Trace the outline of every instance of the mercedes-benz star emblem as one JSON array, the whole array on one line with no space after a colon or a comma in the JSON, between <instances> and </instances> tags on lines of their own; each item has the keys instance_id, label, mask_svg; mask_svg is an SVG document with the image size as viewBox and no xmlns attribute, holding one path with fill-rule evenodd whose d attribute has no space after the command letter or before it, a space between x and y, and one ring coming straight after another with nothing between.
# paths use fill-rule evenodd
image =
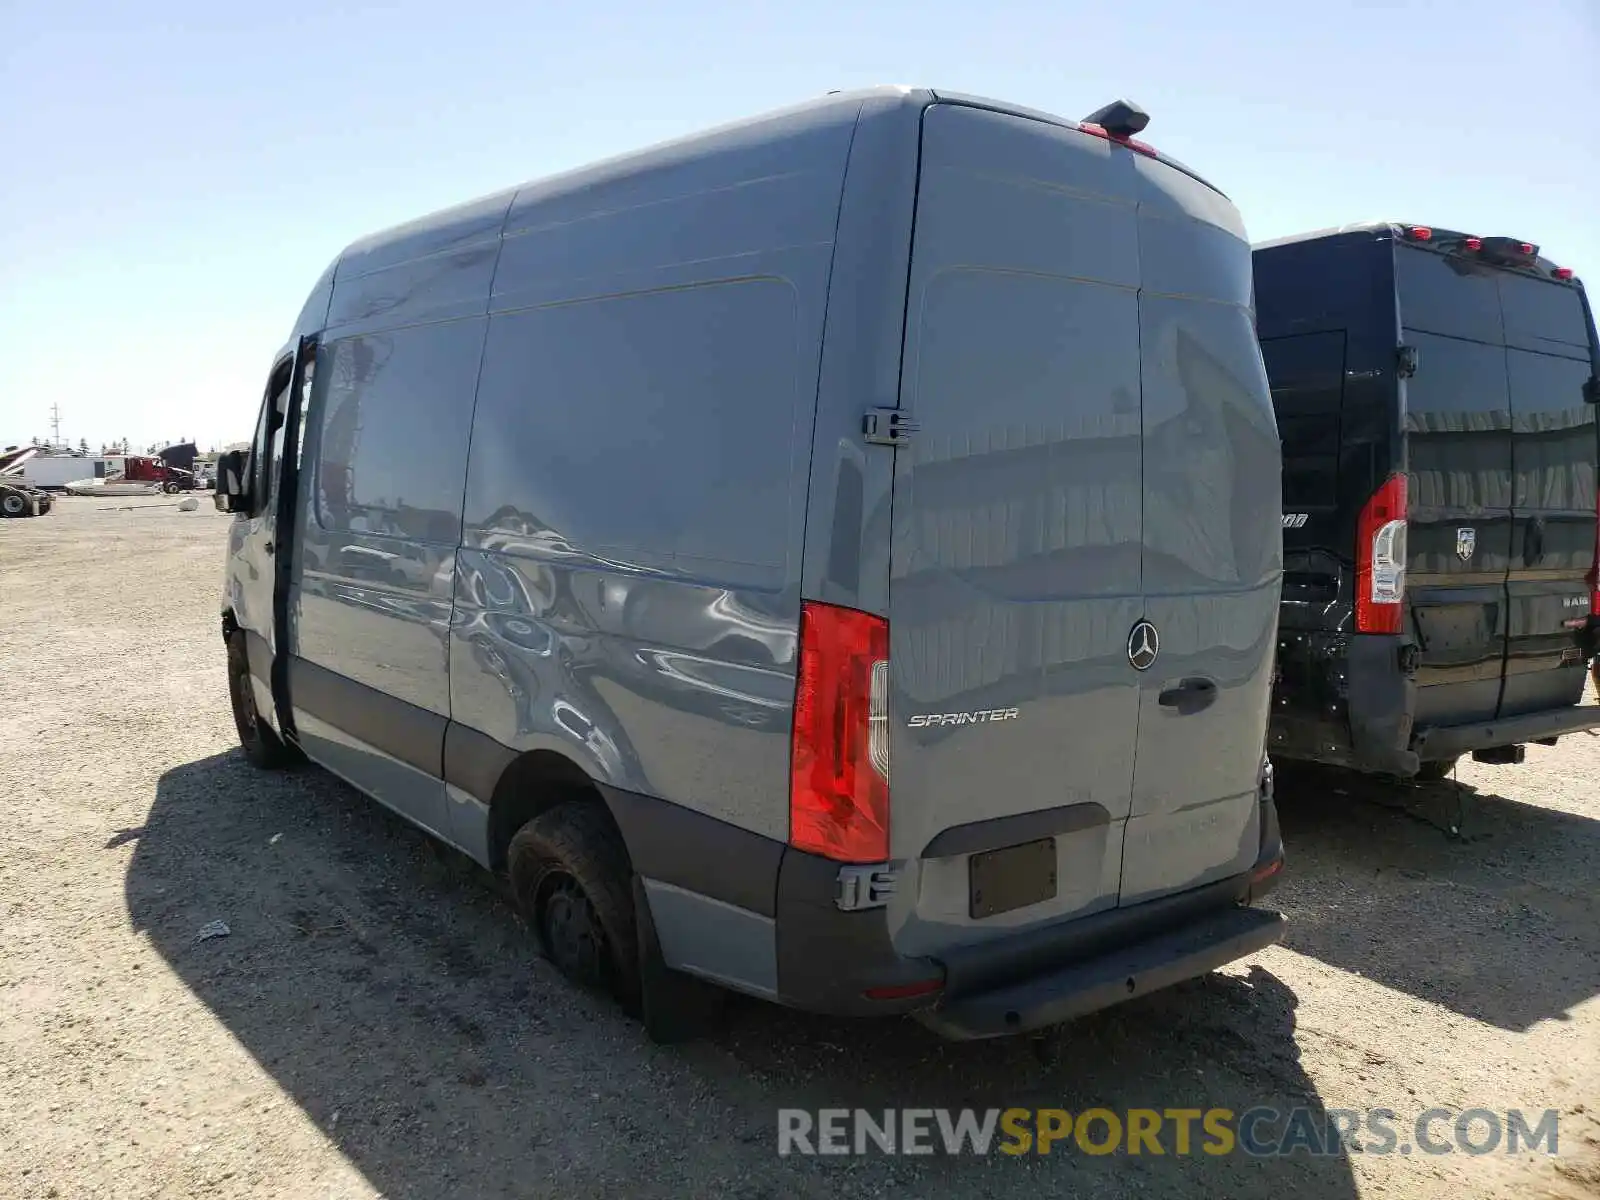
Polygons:
<instances>
[{"instance_id":1,"label":"mercedes-benz star emblem","mask_svg":"<svg viewBox=\"0 0 1600 1200\"><path fill-rule=\"evenodd\" d=\"M1128 659L1135 670L1143 672L1153 665L1159 655L1160 641L1158 632L1150 622L1142 619L1134 625L1129 635L1127 646Z\"/></svg>"}]
</instances>

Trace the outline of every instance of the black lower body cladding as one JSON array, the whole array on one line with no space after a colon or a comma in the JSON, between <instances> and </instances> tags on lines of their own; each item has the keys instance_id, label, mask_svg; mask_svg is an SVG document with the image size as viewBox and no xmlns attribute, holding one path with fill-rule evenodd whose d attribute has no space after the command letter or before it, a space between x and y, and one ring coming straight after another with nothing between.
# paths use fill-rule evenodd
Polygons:
<instances>
[{"instance_id":1,"label":"black lower body cladding","mask_svg":"<svg viewBox=\"0 0 1600 1200\"><path fill-rule=\"evenodd\" d=\"M1137 994L1203 973L1282 938L1281 916L1251 906L1274 887L1284 854L1274 800L1263 791L1259 858L1250 871L1184 893L946 950L934 957L905 957L894 946L886 907L849 911L838 907L840 865L674 804L605 787L606 800L627 843L636 874L772 918L775 937L777 1001L790 1007L844 1017L915 1013L948 1037L989 1037L1061 1021L1127 998L1126 981L1133 976ZM1019 988L1031 998L1029 1014L1008 1025L1005 1014L1016 1010L1011 1000L995 998Z\"/></svg>"},{"instance_id":2,"label":"black lower body cladding","mask_svg":"<svg viewBox=\"0 0 1600 1200\"><path fill-rule=\"evenodd\" d=\"M1401 667L1402 638L1377 635L1352 635L1284 629L1280 634L1280 680L1275 689L1270 725L1269 752L1275 757L1351 768L1371 774L1414 775L1420 762L1411 747L1412 719L1416 703L1416 684Z\"/></svg>"},{"instance_id":3,"label":"black lower body cladding","mask_svg":"<svg viewBox=\"0 0 1600 1200\"><path fill-rule=\"evenodd\" d=\"M1414 643L1397 636L1285 632L1280 635L1282 678L1274 694L1269 745L1273 756L1408 778L1417 775L1424 762L1447 762L1467 753L1492 750L1600 727L1600 708L1569 706L1457 725L1416 725L1417 686L1402 665L1402 653Z\"/></svg>"}]
</instances>

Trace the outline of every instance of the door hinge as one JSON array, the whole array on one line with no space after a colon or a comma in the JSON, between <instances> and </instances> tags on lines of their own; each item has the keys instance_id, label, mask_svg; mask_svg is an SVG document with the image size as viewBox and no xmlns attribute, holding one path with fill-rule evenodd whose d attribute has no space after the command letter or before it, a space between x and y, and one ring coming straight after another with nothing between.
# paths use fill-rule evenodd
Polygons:
<instances>
[{"instance_id":1,"label":"door hinge","mask_svg":"<svg viewBox=\"0 0 1600 1200\"><path fill-rule=\"evenodd\" d=\"M890 408L877 408L866 411L863 420L863 434L866 441L871 444L896 446L907 443L920 426L909 418L902 410Z\"/></svg>"},{"instance_id":2,"label":"door hinge","mask_svg":"<svg viewBox=\"0 0 1600 1200\"><path fill-rule=\"evenodd\" d=\"M1411 378L1416 374L1419 364L1419 355L1417 347L1409 345L1402 345L1397 348L1397 359L1396 368L1399 378Z\"/></svg>"}]
</instances>

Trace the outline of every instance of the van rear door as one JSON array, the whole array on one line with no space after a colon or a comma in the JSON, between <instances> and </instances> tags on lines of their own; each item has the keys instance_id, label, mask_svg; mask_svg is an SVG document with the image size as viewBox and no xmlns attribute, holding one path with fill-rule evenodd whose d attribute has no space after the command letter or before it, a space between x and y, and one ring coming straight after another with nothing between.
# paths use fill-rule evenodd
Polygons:
<instances>
[{"instance_id":1,"label":"van rear door","mask_svg":"<svg viewBox=\"0 0 1600 1200\"><path fill-rule=\"evenodd\" d=\"M1136 763L1119 898L1126 906L1246 871L1259 852L1259 792L1281 586L1281 453L1271 398L1251 315L1251 254L1238 213L1228 200L1192 177L1149 157L1135 156L1140 250L1143 476L1142 586L1145 618L1159 639L1159 653L1140 671Z\"/></svg>"},{"instance_id":2,"label":"van rear door","mask_svg":"<svg viewBox=\"0 0 1600 1200\"><path fill-rule=\"evenodd\" d=\"M1589 326L1578 285L1536 278L1520 272L1501 271L1497 279L1505 332L1513 465L1513 531L1507 586L1507 653L1500 716L1509 717L1578 703L1585 684L1582 640L1591 604L1587 578L1596 554L1596 409L1584 399L1584 384L1594 370Z\"/></svg>"},{"instance_id":3,"label":"van rear door","mask_svg":"<svg viewBox=\"0 0 1600 1200\"><path fill-rule=\"evenodd\" d=\"M1489 721L1498 715L1506 640L1506 579L1512 551L1512 434L1502 322L1495 279L1490 272L1464 270L1438 253L1397 242L1394 252L1402 343L1417 349L1416 373L1404 383L1403 418L1409 464L1406 592L1420 653L1414 725L1419 728Z\"/></svg>"},{"instance_id":4,"label":"van rear door","mask_svg":"<svg viewBox=\"0 0 1600 1200\"><path fill-rule=\"evenodd\" d=\"M1129 632L1141 616L1142 470L1138 300L1139 258L1131 152L1069 127L943 102L925 109L900 404L918 428L895 454L890 598L892 855L907 862L890 913L897 950L919 954L1117 905L1139 714L1139 682L1126 657Z\"/></svg>"},{"instance_id":5,"label":"van rear door","mask_svg":"<svg viewBox=\"0 0 1600 1200\"><path fill-rule=\"evenodd\" d=\"M1563 707L1579 701L1584 685L1582 640L1590 605L1586 576L1595 560L1596 410L1584 400L1584 384L1594 370L1590 324L1577 285L1534 277L1527 270L1400 244L1394 250L1403 342L1418 348L1418 371L1407 383L1404 408L1410 475L1407 593L1421 654L1415 726L1464 724Z\"/></svg>"},{"instance_id":6,"label":"van rear door","mask_svg":"<svg viewBox=\"0 0 1600 1200\"><path fill-rule=\"evenodd\" d=\"M1131 903L1248 867L1258 852L1257 796L1278 598L1280 465L1269 396L1248 312L1251 258L1231 204L1182 172L1075 128L962 105L936 104L925 111L900 404L917 428L895 457L891 591L891 851L907 863L890 912L898 950L913 955ZM1141 622L1148 616L1160 643L1155 664L1146 660ZM1150 454L1171 479L1151 480Z\"/></svg>"}]
</instances>

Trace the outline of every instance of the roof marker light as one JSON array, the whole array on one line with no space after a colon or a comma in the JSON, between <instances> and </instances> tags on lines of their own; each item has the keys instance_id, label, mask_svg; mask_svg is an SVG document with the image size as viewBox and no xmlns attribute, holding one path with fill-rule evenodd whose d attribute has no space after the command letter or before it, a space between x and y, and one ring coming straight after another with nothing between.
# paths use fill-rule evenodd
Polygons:
<instances>
[{"instance_id":1,"label":"roof marker light","mask_svg":"<svg viewBox=\"0 0 1600 1200\"><path fill-rule=\"evenodd\" d=\"M1573 278L1574 272L1572 268L1568 267L1557 267L1553 269L1552 274L1556 279L1563 280L1569 280Z\"/></svg>"},{"instance_id":2,"label":"roof marker light","mask_svg":"<svg viewBox=\"0 0 1600 1200\"><path fill-rule=\"evenodd\" d=\"M1519 244L1518 248L1521 254L1526 255L1532 255L1535 251L1535 247L1529 243L1524 242Z\"/></svg>"},{"instance_id":3,"label":"roof marker light","mask_svg":"<svg viewBox=\"0 0 1600 1200\"><path fill-rule=\"evenodd\" d=\"M1430 227L1414 226L1408 230L1408 235L1412 240L1425 242L1431 240L1433 232Z\"/></svg>"},{"instance_id":4,"label":"roof marker light","mask_svg":"<svg viewBox=\"0 0 1600 1200\"><path fill-rule=\"evenodd\" d=\"M1482 248L1482 239L1477 237L1469 236L1463 238L1462 243L1462 248L1471 251L1480 251Z\"/></svg>"}]
</instances>

